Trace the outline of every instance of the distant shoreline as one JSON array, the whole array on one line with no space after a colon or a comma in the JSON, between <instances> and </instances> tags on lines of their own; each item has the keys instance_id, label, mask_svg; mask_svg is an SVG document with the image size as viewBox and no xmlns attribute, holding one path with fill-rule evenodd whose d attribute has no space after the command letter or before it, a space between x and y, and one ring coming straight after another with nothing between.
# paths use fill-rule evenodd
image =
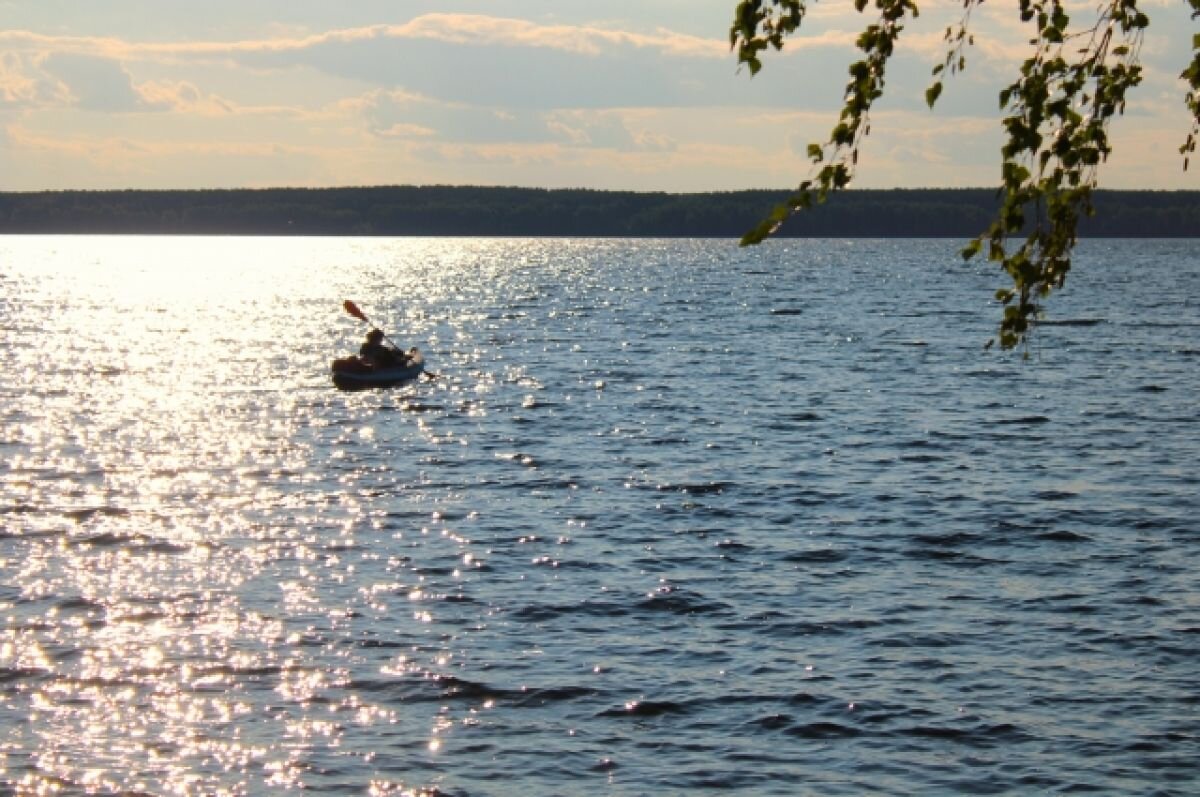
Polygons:
<instances>
[{"instance_id":1,"label":"distant shoreline","mask_svg":"<svg viewBox=\"0 0 1200 797\"><path fill-rule=\"evenodd\" d=\"M681 193L455 186L381 186L377 187L304 189L296 188L247 189L0 192L0 234L111 234L331 236L740 237L788 195L788 191L750 190L727 192ZM972 238L988 228L999 200L994 188L853 190L833 196L828 203L790 218L780 230L780 238L923 237ZM1080 237L1200 237L1200 191L1138 191L1096 191L1096 215L1080 222Z\"/></svg>"}]
</instances>

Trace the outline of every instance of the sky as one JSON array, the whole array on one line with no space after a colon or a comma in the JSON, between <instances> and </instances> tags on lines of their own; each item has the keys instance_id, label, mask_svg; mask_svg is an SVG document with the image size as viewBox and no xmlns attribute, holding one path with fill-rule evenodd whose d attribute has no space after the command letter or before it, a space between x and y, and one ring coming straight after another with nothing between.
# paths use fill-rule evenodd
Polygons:
<instances>
[{"instance_id":1,"label":"sky","mask_svg":"<svg viewBox=\"0 0 1200 797\"><path fill-rule=\"evenodd\" d=\"M806 146L826 139L839 110L856 36L871 16L856 13L850 0L812 2L803 29L752 78L730 50L728 32L737 0L18 0L0 0L0 190L312 187L373 185L495 185L684 192L793 187L811 173ZM889 71L886 97L875 108L855 184L864 188L997 186L1001 133L997 94L1015 75L1030 33L1018 20L1015 1L986 2L974 13L967 69L949 81L935 110L925 107L924 91L945 51L943 32L962 14L959 0L924 1L919 19L907 26ZM1107 188L1200 189L1197 169L1184 173L1178 149L1190 128L1180 79L1197 26L1179 0L1141 0L1152 21L1142 52L1147 76L1112 129L1114 152L1100 177ZM1074 20L1086 21L1094 5L1068 2Z\"/></svg>"}]
</instances>

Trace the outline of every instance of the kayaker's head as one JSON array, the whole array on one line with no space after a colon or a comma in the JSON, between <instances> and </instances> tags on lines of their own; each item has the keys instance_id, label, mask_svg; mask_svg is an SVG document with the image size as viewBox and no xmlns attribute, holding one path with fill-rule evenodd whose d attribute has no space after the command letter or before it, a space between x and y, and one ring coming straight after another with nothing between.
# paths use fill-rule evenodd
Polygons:
<instances>
[{"instance_id":1,"label":"kayaker's head","mask_svg":"<svg viewBox=\"0 0 1200 797\"><path fill-rule=\"evenodd\" d=\"M367 341L371 343L379 343L383 338L383 334L380 330L376 329L372 329L367 336Z\"/></svg>"}]
</instances>

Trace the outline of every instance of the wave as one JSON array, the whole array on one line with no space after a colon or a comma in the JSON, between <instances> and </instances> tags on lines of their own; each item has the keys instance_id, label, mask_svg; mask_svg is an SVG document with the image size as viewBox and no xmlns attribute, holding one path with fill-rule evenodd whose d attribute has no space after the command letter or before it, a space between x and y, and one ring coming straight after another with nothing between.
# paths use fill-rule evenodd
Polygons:
<instances>
[{"instance_id":1,"label":"wave","mask_svg":"<svg viewBox=\"0 0 1200 797\"><path fill-rule=\"evenodd\" d=\"M923 725L897 729L890 732L893 737L941 740L983 749L1004 745L1018 744L1030 741L1034 738L1027 732L1017 726L1006 723L989 724L981 723L972 726L962 727L939 725Z\"/></svg>"},{"instance_id":2,"label":"wave","mask_svg":"<svg viewBox=\"0 0 1200 797\"><path fill-rule=\"evenodd\" d=\"M1068 318L1066 319L1044 319L1036 322L1038 326L1061 327L1090 327L1108 323L1107 319L1099 318Z\"/></svg>"},{"instance_id":3,"label":"wave","mask_svg":"<svg viewBox=\"0 0 1200 797\"><path fill-rule=\"evenodd\" d=\"M845 561L847 557L846 551L830 548L815 549L785 554L779 558L783 561L796 564L830 564Z\"/></svg>"},{"instance_id":4,"label":"wave","mask_svg":"<svg viewBox=\"0 0 1200 797\"><path fill-rule=\"evenodd\" d=\"M1064 530L1056 530L1035 535L1037 539L1049 542L1057 542L1074 543L1089 542L1093 539L1086 535Z\"/></svg>"},{"instance_id":5,"label":"wave","mask_svg":"<svg viewBox=\"0 0 1200 797\"><path fill-rule=\"evenodd\" d=\"M638 612L663 612L686 615L699 614L715 614L729 611L729 606L723 602L704 599L700 596L678 587L664 586L649 594L634 606Z\"/></svg>"},{"instance_id":6,"label":"wave","mask_svg":"<svg viewBox=\"0 0 1200 797\"><path fill-rule=\"evenodd\" d=\"M669 492L679 492L691 495L703 495L722 494L734 486L733 482L721 481L689 483L668 483L655 485L655 490Z\"/></svg>"},{"instance_id":7,"label":"wave","mask_svg":"<svg viewBox=\"0 0 1200 797\"><path fill-rule=\"evenodd\" d=\"M668 715L680 715L689 713L688 707L682 703L671 701L635 700L630 701L620 708L613 708L601 712L596 716L603 717L634 717L638 718L653 717Z\"/></svg>"},{"instance_id":8,"label":"wave","mask_svg":"<svg viewBox=\"0 0 1200 797\"><path fill-rule=\"evenodd\" d=\"M63 511L61 515L78 523L83 523L95 517L127 517L131 515L130 511L122 507L101 506L97 507L89 507Z\"/></svg>"},{"instance_id":9,"label":"wave","mask_svg":"<svg viewBox=\"0 0 1200 797\"><path fill-rule=\"evenodd\" d=\"M817 721L789 727L783 731L787 735L812 740L842 739L853 738L863 735L863 731L851 725L828 721Z\"/></svg>"},{"instance_id":10,"label":"wave","mask_svg":"<svg viewBox=\"0 0 1200 797\"><path fill-rule=\"evenodd\" d=\"M0 507L0 515L7 514L33 514L44 511L44 510L35 505L24 503L17 503L7 506Z\"/></svg>"},{"instance_id":11,"label":"wave","mask_svg":"<svg viewBox=\"0 0 1200 797\"><path fill-rule=\"evenodd\" d=\"M190 551L193 546L178 543L158 537L137 533L107 532L71 537L70 545L104 548L113 547L128 547L134 550L149 553L180 554Z\"/></svg>"},{"instance_id":12,"label":"wave","mask_svg":"<svg viewBox=\"0 0 1200 797\"><path fill-rule=\"evenodd\" d=\"M1051 421L1050 417L1043 415L1029 415L1014 418L993 420L990 423L997 426L1022 425L1033 425L1047 423Z\"/></svg>"}]
</instances>

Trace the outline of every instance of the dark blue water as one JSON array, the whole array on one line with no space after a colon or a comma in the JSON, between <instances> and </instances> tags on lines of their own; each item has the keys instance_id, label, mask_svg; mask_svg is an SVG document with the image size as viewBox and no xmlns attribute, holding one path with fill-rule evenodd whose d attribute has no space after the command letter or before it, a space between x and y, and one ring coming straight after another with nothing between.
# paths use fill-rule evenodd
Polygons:
<instances>
[{"instance_id":1,"label":"dark blue water","mask_svg":"<svg viewBox=\"0 0 1200 797\"><path fill-rule=\"evenodd\" d=\"M334 795L1057 794L1185 795L1200 792L1200 468L1200 251L1194 241L1084 242L1067 290L1052 300L1027 356L983 350L1000 314L989 298L1002 281L986 264L961 264L956 241L796 241L745 251L726 241L43 238L0 238L0 306L6 367L0 375L0 783L15 793L273 794L296 788ZM420 345L436 378L397 390L338 393L328 381L328 360L356 348L366 327L340 311L351 297L399 343Z\"/></svg>"}]
</instances>

